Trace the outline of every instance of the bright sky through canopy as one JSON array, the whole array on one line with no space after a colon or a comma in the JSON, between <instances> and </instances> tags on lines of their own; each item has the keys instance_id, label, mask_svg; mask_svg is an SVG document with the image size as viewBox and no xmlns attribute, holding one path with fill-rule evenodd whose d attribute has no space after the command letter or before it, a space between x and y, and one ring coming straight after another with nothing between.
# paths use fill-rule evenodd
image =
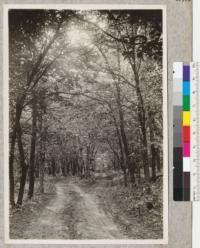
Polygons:
<instances>
[{"instance_id":1,"label":"bright sky through canopy","mask_svg":"<svg viewBox=\"0 0 200 248\"><path fill-rule=\"evenodd\" d=\"M82 29L79 26L75 25L71 25L68 31L67 32L67 36L70 42L74 45L79 45L83 43L83 42L86 43L90 43L90 39L89 35L86 31Z\"/></svg>"},{"instance_id":2,"label":"bright sky through canopy","mask_svg":"<svg viewBox=\"0 0 200 248\"><path fill-rule=\"evenodd\" d=\"M90 44L91 44L92 37L91 36L91 32L87 31L88 30L84 28L79 25L73 24L71 24L67 32L67 36L70 42L74 45L79 45L84 43L89 45ZM102 29L106 29L107 25L107 24L106 20L101 19L100 21L97 16L92 14L87 17L87 21L91 22L91 26L93 23L98 26Z\"/></svg>"}]
</instances>

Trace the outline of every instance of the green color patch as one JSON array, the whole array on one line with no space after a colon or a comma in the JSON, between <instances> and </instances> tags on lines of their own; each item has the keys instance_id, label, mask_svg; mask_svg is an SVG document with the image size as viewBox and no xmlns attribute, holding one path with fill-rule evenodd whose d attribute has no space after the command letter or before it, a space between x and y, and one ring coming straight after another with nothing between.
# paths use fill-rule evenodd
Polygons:
<instances>
[{"instance_id":1,"label":"green color patch","mask_svg":"<svg viewBox=\"0 0 200 248\"><path fill-rule=\"evenodd\" d=\"M190 111L190 96L183 96L183 111Z\"/></svg>"}]
</instances>

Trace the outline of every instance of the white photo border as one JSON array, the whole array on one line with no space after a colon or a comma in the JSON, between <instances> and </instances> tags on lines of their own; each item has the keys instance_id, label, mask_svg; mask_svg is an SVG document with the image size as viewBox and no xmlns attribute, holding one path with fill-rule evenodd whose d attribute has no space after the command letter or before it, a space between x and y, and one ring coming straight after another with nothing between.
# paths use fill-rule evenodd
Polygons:
<instances>
[{"instance_id":1,"label":"white photo border","mask_svg":"<svg viewBox=\"0 0 200 248\"><path fill-rule=\"evenodd\" d=\"M168 98L167 75L167 19L166 15L167 9L166 5L150 5L142 4L144 5L132 4L4 4L3 19L3 95L3 111L4 149L4 171L4 240L6 244L167 244L168 242ZM9 44L8 31L8 11L11 9L60 9L86 10L117 9L121 10L126 9L141 10L139 9L150 10L162 10L163 43L163 239L143 239L145 240L137 239L107 239L85 240L79 240L43 239L10 239L9 234L9 161L8 157L9 145L9 55L8 48Z\"/></svg>"}]
</instances>

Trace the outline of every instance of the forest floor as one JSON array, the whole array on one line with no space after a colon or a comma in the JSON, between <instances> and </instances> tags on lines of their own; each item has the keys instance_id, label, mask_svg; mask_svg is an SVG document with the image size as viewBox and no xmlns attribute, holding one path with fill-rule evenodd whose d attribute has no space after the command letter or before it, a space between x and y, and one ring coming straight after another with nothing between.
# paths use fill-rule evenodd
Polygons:
<instances>
[{"instance_id":1,"label":"forest floor","mask_svg":"<svg viewBox=\"0 0 200 248\"><path fill-rule=\"evenodd\" d=\"M139 207L130 209L122 204L128 204L127 199L129 199L127 190L123 191L119 190L119 185L115 186L106 186L106 182L102 180L98 182L89 183L88 181L68 177L64 179L58 179L53 183L54 187L46 194L37 196L32 200L25 200L22 210L15 210L11 212L10 221L10 235L11 239L128 239L150 239L162 238L162 213L158 213L154 210L141 209L142 213L139 212ZM117 201L116 197L120 199L120 196L115 194L116 190L121 195L121 199L125 197L125 200Z\"/></svg>"}]
</instances>

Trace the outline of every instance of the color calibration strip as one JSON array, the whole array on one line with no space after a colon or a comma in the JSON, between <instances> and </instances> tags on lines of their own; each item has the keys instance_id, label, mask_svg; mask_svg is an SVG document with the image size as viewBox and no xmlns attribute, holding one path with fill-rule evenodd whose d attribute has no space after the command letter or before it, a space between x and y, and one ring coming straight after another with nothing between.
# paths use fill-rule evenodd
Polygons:
<instances>
[{"instance_id":1,"label":"color calibration strip","mask_svg":"<svg viewBox=\"0 0 200 248\"><path fill-rule=\"evenodd\" d=\"M190 174L191 170L190 159L190 149L191 145L190 138L190 80L190 64L183 64L182 62L174 63L173 70L173 163L174 169L173 173L174 193L174 201L190 201Z\"/></svg>"},{"instance_id":2,"label":"color calibration strip","mask_svg":"<svg viewBox=\"0 0 200 248\"><path fill-rule=\"evenodd\" d=\"M190 66L188 65L183 65L183 83L182 87L183 93L183 104L182 108L183 114L183 125L182 129L183 135L183 200L188 201L190 201L190 173L191 169L190 162Z\"/></svg>"}]
</instances>

